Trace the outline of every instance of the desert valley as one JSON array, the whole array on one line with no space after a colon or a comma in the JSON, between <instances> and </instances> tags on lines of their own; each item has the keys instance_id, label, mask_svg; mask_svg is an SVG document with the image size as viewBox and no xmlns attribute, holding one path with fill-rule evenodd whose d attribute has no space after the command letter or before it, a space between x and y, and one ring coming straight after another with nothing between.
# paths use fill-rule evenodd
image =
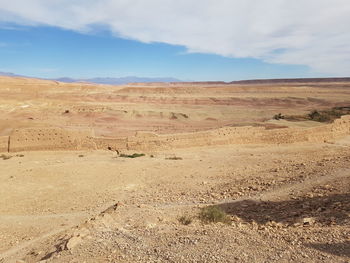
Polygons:
<instances>
[{"instance_id":1,"label":"desert valley","mask_svg":"<svg viewBox=\"0 0 350 263\"><path fill-rule=\"evenodd\" d=\"M0 262L328 262L350 262L350 79L314 79L247 81L229 83L214 82L134 83L123 85L101 85L89 83L68 83L30 78L2 76L0 83Z\"/></svg>"}]
</instances>

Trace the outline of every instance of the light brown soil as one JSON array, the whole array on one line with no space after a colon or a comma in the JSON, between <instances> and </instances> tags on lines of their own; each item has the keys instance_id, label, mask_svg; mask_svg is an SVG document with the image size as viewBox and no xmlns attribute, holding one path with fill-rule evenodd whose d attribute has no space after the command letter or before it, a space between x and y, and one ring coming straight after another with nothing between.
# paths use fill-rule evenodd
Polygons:
<instances>
[{"instance_id":1,"label":"light brown soil","mask_svg":"<svg viewBox=\"0 0 350 263\"><path fill-rule=\"evenodd\" d=\"M40 126L58 126L66 128L93 128L97 136L107 136L111 137L133 135L137 130L152 131L158 133L174 133L196 131L217 128L226 125L234 126L251 125L273 126L280 127L279 123L269 124L264 123L280 112L285 115L302 115L314 109L326 109L336 106L347 106L350 101L350 82L332 83L305 83L260 85L218 84L188 84L184 83L168 84L161 83L144 85L136 84L117 86L82 84L69 84L52 81L6 77L0 77L0 135L8 135L12 128Z\"/></svg>"},{"instance_id":2,"label":"light brown soil","mask_svg":"<svg viewBox=\"0 0 350 263\"><path fill-rule=\"evenodd\" d=\"M6 158L0 158L0 262L228 262L350 262L350 136L330 143L271 145L236 145L201 147L153 152L145 152L145 156L137 158L123 158L111 151L75 151L6 153ZM66 84L29 80L27 84L12 78L4 78L0 88L0 135L8 134L14 127L25 127L55 125L66 127L90 126L99 134L131 133L138 129L167 132L203 129L225 125L243 125L246 120L265 125L264 119L279 112L303 112L313 107L325 107L347 103L350 94L345 84L324 84L317 86L311 84L278 86L208 85L183 87L143 85L119 87ZM231 223L204 223L197 217L202 208L213 205L220 207L229 217ZM190 218L190 224L184 225L178 219L183 216ZM318 124L305 122L303 126L310 127ZM165 112L180 113L166 116ZM284 120L280 125L289 126ZM215 122L206 118L216 118ZM291 96L299 99L286 99Z\"/></svg>"},{"instance_id":3,"label":"light brown soil","mask_svg":"<svg viewBox=\"0 0 350 263\"><path fill-rule=\"evenodd\" d=\"M24 153L24 157L16 157L1 161L1 234L1 250L6 263L21 258L27 262L33 262L47 258L51 262L239 262L345 262L349 257L350 197L349 143L346 139L338 144L314 145L310 144L287 146L211 147L155 153L153 158L148 156L132 159L117 157L108 152L38 152ZM200 207L217 204L227 212L231 219L231 224L203 224L197 217ZM82 235L77 245L68 250L65 243L74 235ZM177 219L185 214L193 218L193 223L183 226ZM116 208L101 214L108 207L118 203ZM173 156L182 157L178 160L168 160ZM310 225L307 218L312 218Z\"/></svg>"}]
</instances>

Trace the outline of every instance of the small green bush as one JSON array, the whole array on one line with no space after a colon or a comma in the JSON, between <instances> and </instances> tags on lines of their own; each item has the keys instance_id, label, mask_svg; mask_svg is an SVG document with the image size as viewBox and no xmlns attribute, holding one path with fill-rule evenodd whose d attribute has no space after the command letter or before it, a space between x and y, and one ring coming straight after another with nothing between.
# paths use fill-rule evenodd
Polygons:
<instances>
[{"instance_id":1,"label":"small green bush","mask_svg":"<svg viewBox=\"0 0 350 263\"><path fill-rule=\"evenodd\" d=\"M202 208L199 214L199 218L202 222L207 223L217 223L219 222L228 224L229 222L230 224L230 219L228 215L219 207L217 206L210 206Z\"/></svg>"},{"instance_id":2,"label":"small green bush","mask_svg":"<svg viewBox=\"0 0 350 263\"><path fill-rule=\"evenodd\" d=\"M286 117L284 116L280 113L273 116L275 117L272 117L276 120L284 119Z\"/></svg>"},{"instance_id":3,"label":"small green bush","mask_svg":"<svg viewBox=\"0 0 350 263\"><path fill-rule=\"evenodd\" d=\"M141 153L135 153L131 155L125 154L120 154L120 157L127 158L135 158L145 156L145 154Z\"/></svg>"}]
</instances>

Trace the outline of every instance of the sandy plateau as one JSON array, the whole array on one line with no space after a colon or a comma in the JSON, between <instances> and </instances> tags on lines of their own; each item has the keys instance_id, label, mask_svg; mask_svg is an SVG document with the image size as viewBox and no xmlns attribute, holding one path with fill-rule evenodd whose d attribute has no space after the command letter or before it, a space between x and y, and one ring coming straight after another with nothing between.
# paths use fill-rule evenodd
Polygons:
<instances>
[{"instance_id":1,"label":"sandy plateau","mask_svg":"<svg viewBox=\"0 0 350 263\"><path fill-rule=\"evenodd\" d=\"M58 82L25 78L0 77L0 262L240 262L350 262L350 116L344 116L329 124L308 120L302 121L274 120L273 116L280 113L284 115L304 115L315 109L321 110L350 105L350 82L322 82L226 84L220 83L170 83L132 84L121 86L96 85L84 83L67 84ZM222 220L203 220L203 212L208 208L215 208Z\"/></svg>"}]
</instances>

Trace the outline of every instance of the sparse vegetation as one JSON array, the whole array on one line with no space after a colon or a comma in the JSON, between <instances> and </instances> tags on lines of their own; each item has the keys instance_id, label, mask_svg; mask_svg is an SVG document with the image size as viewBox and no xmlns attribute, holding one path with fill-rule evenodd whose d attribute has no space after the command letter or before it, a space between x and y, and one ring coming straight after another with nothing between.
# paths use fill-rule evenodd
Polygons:
<instances>
[{"instance_id":1,"label":"sparse vegetation","mask_svg":"<svg viewBox=\"0 0 350 263\"><path fill-rule=\"evenodd\" d=\"M142 153L135 153L130 155L126 154L121 154L118 156L125 158L136 158L141 157L146 155Z\"/></svg>"},{"instance_id":2,"label":"sparse vegetation","mask_svg":"<svg viewBox=\"0 0 350 263\"><path fill-rule=\"evenodd\" d=\"M186 225L187 225L191 224L193 220L191 216L187 215L184 215L180 217L179 216L178 220L181 224Z\"/></svg>"},{"instance_id":3,"label":"sparse vegetation","mask_svg":"<svg viewBox=\"0 0 350 263\"><path fill-rule=\"evenodd\" d=\"M78 157L85 157L83 156L85 155L82 154L78 155Z\"/></svg>"},{"instance_id":4,"label":"sparse vegetation","mask_svg":"<svg viewBox=\"0 0 350 263\"><path fill-rule=\"evenodd\" d=\"M274 120L285 119L291 121L304 121L308 120L327 123L332 122L336 119L340 118L341 116L350 114L350 106L348 107L334 107L330 109L326 110L313 110L309 113L305 115L287 115L285 116L280 113L273 116Z\"/></svg>"},{"instance_id":5,"label":"sparse vegetation","mask_svg":"<svg viewBox=\"0 0 350 263\"><path fill-rule=\"evenodd\" d=\"M350 113L350 108L348 107L336 107L329 110L318 111L316 110L312 111L308 116L311 120L321 122L330 122L342 116Z\"/></svg>"},{"instance_id":6,"label":"sparse vegetation","mask_svg":"<svg viewBox=\"0 0 350 263\"><path fill-rule=\"evenodd\" d=\"M230 223L230 219L228 215L219 207L217 206L209 206L202 208L199 214L199 218L202 222L207 223L217 223L219 222L227 224Z\"/></svg>"},{"instance_id":7,"label":"sparse vegetation","mask_svg":"<svg viewBox=\"0 0 350 263\"><path fill-rule=\"evenodd\" d=\"M165 158L167 160L181 160L184 158L180 157L175 156L171 157Z\"/></svg>"},{"instance_id":8,"label":"sparse vegetation","mask_svg":"<svg viewBox=\"0 0 350 263\"><path fill-rule=\"evenodd\" d=\"M12 158L12 156L3 154L1 154L0 157L0 159L7 160L11 158Z\"/></svg>"},{"instance_id":9,"label":"sparse vegetation","mask_svg":"<svg viewBox=\"0 0 350 263\"><path fill-rule=\"evenodd\" d=\"M321 113L316 110L313 110L312 112L308 114L308 116L310 119L311 120L321 122L326 122L330 121L330 116L327 114L321 112Z\"/></svg>"}]
</instances>

